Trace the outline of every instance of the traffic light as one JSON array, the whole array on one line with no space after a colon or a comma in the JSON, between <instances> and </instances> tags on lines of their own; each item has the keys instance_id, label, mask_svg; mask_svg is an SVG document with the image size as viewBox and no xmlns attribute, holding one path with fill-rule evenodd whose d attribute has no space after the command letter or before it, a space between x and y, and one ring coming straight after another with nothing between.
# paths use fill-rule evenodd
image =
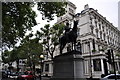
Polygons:
<instances>
[{"instance_id":1,"label":"traffic light","mask_svg":"<svg viewBox=\"0 0 120 80\"><path fill-rule=\"evenodd\" d=\"M112 57L111 53L111 50L109 50L105 53L106 55L107 61L110 65L112 62L111 55Z\"/></svg>"}]
</instances>

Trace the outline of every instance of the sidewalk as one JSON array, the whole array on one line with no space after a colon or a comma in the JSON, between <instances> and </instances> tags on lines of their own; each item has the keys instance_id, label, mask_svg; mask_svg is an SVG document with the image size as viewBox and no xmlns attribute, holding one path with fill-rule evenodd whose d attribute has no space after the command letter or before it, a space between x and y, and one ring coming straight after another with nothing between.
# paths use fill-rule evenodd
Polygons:
<instances>
[{"instance_id":1,"label":"sidewalk","mask_svg":"<svg viewBox=\"0 0 120 80\"><path fill-rule=\"evenodd\" d=\"M50 80L50 78L48 77L42 77L42 80ZM14 79L6 78L4 79L0 79L1 80L16 80ZM39 76L37 79L36 77L36 80L40 80Z\"/></svg>"},{"instance_id":2,"label":"sidewalk","mask_svg":"<svg viewBox=\"0 0 120 80\"><path fill-rule=\"evenodd\" d=\"M50 78L48 77L42 77L42 80L50 80ZM38 78L35 80L40 80L40 78Z\"/></svg>"}]
</instances>

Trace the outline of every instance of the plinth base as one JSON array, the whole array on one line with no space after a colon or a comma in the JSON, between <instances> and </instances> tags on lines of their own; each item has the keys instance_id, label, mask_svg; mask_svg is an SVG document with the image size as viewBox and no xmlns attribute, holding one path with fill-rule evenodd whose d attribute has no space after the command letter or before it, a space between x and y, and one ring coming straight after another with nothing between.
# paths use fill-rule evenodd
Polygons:
<instances>
[{"instance_id":1,"label":"plinth base","mask_svg":"<svg viewBox=\"0 0 120 80\"><path fill-rule=\"evenodd\" d=\"M81 52L75 51L72 51L65 53L61 55L57 56L53 59L53 76L52 80L85 80L83 68L83 60L84 60L80 53Z\"/></svg>"}]
</instances>

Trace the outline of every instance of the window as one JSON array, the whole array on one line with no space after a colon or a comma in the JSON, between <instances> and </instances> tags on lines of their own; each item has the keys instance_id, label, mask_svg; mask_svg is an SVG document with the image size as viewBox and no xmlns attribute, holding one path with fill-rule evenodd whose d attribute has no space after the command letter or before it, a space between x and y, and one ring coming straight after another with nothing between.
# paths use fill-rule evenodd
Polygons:
<instances>
[{"instance_id":1,"label":"window","mask_svg":"<svg viewBox=\"0 0 120 80\"><path fill-rule=\"evenodd\" d=\"M94 71L101 71L101 60L99 59L93 59L93 61Z\"/></svg>"},{"instance_id":2,"label":"window","mask_svg":"<svg viewBox=\"0 0 120 80\"><path fill-rule=\"evenodd\" d=\"M108 37L108 45L110 43L109 36Z\"/></svg>"},{"instance_id":3,"label":"window","mask_svg":"<svg viewBox=\"0 0 120 80\"><path fill-rule=\"evenodd\" d=\"M100 31L100 37L102 40L102 31Z\"/></svg>"},{"instance_id":4,"label":"window","mask_svg":"<svg viewBox=\"0 0 120 80\"><path fill-rule=\"evenodd\" d=\"M96 29L96 36L98 39L98 29Z\"/></svg>"},{"instance_id":5,"label":"window","mask_svg":"<svg viewBox=\"0 0 120 80\"><path fill-rule=\"evenodd\" d=\"M49 70L49 64L46 64L45 67L45 71L48 72Z\"/></svg>"},{"instance_id":6,"label":"window","mask_svg":"<svg viewBox=\"0 0 120 80\"><path fill-rule=\"evenodd\" d=\"M103 39L105 40L105 32L103 35Z\"/></svg>"},{"instance_id":7,"label":"window","mask_svg":"<svg viewBox=\"0 0 120 80\"><path fill-rule=\"evenodd\" d=\"M101 31L101 24L99 24L99 28Z\"/></svg>"},{"instance_id":8,"label":"window","mask_svg":"<svg viewBox=\"0 0 120 80\"><path fill-rule=\"evenodd\" d=\"M98 45L98 49L100 52L100 45Z\"/></svg>"},{"instance_id":9,"label":"window","mask_svg":"<svg viewBox=\"0 0 120 80\"><path fill-rule=\"evenodd\" d=\"M95 21L95 25L97 28L97 21Z\"/></svg>"},{"instance_id":10,"label":"window","mask_svg":"<svg viewBox=\"0 0 120 80\"><path fill-rule=\"evenodd\" d=\"M104 26L102 26L102 29L104 33Z\"/></svg>"},{"instance_id":11,"label":"window","mask_svg":"<svg viewBox=\"0 0 120 80\"><path fill-rule=\"evenodd\" d=\"M19 62L20 63L22 63L21 59Z\"/></svg>"},{"instance_id":12,"label":"window","mask_svg":"<svg viewBox=\"0 0 120 80\"><path fill-rule=\"evenodd\" d=\"M62 20L62 17L59 18Z\"/></svg>"},{"instance_id":13,"label":"window","mask_svg":"<svg viewBox=\"0 0 120 80\"><path fill-rule=\"evenodd\" d=\"M93 30L94 28L91 24L90 28L91 26L91 32L93 35Z\"/></svg>"},{"instance_id":14,"label":"window","mask_svg":"<svg viewBox=\"0 0 120 80\"><path fill-rule=\"evenodd\" d=\"M71 13L75 13L74 12L70 7L69 10Z\"/></svg>"}]
</instances>

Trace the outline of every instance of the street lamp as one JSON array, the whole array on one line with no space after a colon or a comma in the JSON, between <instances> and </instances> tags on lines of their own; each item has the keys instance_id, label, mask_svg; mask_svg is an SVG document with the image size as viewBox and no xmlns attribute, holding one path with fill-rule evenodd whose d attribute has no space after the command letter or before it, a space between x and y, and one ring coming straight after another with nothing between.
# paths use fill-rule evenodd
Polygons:
<instances>
[{"instance_id":1,"label":"street lamp","mask_svg":"<svg viewBox=\"0 0 120 80\"><path fill-rule=\"evenodd\" d=\"M40 80L43 80L41 79L42 69L42 60L44 59L44 55L42 53L40 56L40 69L41 67L39 78L40 76Z\"/></svg>"}]
</instances>

